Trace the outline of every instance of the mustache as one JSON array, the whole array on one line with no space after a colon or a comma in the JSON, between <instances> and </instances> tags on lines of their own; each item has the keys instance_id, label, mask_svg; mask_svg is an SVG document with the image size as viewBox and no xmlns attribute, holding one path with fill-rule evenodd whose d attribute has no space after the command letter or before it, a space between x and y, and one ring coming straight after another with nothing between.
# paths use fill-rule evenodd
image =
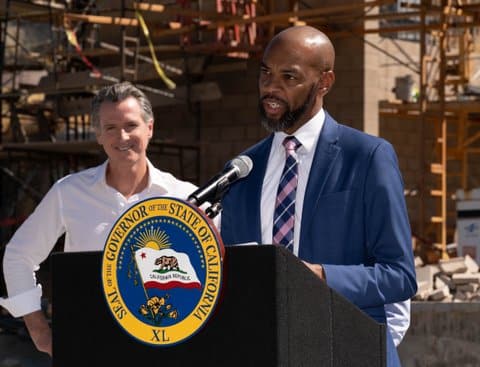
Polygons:
<instances>
[{"instance_id":1,"label":"mustache","mask_svg":"<svg viewBox=\"0 0 480 367\"><path fill-rule=\"evenodd\" d=\"M269 99L274 100L285 105L288 105L288 102L280 98L273 95L268 94L263 96L262 96L260 100L262 103L265 99Z\"/></svg>"}]
</instances>

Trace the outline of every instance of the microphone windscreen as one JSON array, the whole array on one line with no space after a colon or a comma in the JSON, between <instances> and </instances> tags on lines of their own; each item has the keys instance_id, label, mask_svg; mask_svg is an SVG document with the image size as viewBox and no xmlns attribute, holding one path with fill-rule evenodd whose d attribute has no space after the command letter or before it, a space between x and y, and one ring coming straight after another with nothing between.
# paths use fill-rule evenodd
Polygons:
<instances>
[{"instance_id":1,"label":"microphone windscreen","mask_svg":"<svg viewBox=\"0 0 480 367\"><path fill-rule=\"evenodd\" d=\"M252 169L253 167L253 163L250 157L249 157L245 155L242 155L235 158L231 161L231 165L237 168L238 170L238 178L242 178L248 175Z\"/></svg>"}]
</instances>

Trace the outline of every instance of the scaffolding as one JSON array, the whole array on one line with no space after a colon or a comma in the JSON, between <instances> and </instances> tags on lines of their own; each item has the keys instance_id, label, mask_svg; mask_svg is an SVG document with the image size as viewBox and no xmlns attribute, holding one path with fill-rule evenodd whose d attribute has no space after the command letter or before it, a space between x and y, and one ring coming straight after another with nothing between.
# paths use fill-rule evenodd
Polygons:
<instances>
[{"instance_id":1,"label":"scaffolding","mask_svg":"<svg viewBox=\"0 0 480 367\"><path fill-rule=\"evenodd\" d=\"M415 191L419 202L419 214L418 233L430 250L436 251L439 258L449 258L448 244L454 241L456 220L455 201L455 193L457 189L467 190L471 188L469 180L469 157L480 152L475 145L479 136L479 94L472 93L469 81L472 73L470 67L479 24L478 19L480 4L465 1L441 0L437 1L423 1L418 4L401 3L418 15L420 21L416 29L410 26L404 30L414 30L419 33L420 45L420 83L418 99L415 103L382 103L381 108L381 115L394 115L418 119L420 128L419 139L419 159L423 167L420 173L417 186ZM432 145L427 144L430 129L433 129ZM426 207L433 207L433 214Z\"/></svg>"},{"instance_id":2,"label":"scaffolding","mask_svg":"<svg viewBox=\"0 0 480 367\"><path fill-rule=\"evenodd\" d=\"M470 189L469 157L480 152L477 144L480 137L478 91L472 90L469 80L473 74L471 57L480 24L480 2L467 0L355 1L340 4L310 1L236 0L208 2L204 1L176 1L165 4L121 1L116 9L99 9L93 0L75 8L56 1L24 0L6 0L2 26L2 45L8 45L13 61L5 62L5 48L0 48L0 72L2 84L2 132L10 127L10 141L25 145L30 138L25 126L28 118L38 124L39 139L53 142L59 139L58 124L63 126L61 140L70 141L91 139L88 102L97 88L118 80L132 80L152 94L154 105L186 104L194 116L198 102L222 98L218 86L211 82L203 82L199 76L208 69L219 72L245 70L244 58L259 56L267 40L280 29L290 25L308 24L326 30L331 37L363 37L370 34L408 35L419 44L419 91L415 101L380 103L380 116L394 116L419 120L419 157L423 166L415 190L419 205L417 237L443 257L448 257L447 244L453 240L455 214L453 209L455 188ZM20 30L22 22L37 22L48 25L51 41L41 54L24 45ZM48 72L38 84L27 88L20 83L20 73L29 68ZM117 44L99 36L103 27L114 27L121 33L121 42ZM106 65L97 69L95 62L99 56L107 57L119 54L121 62L117 65ZM159 77L159 67L166 76L164 87L150 87L147 82ZM230 61L212 65L213 55L228 57ZM434 137L432 147L426 144L431 129ZM167 78L178 84L175 89L168 89ZM155 53L161 51L166 59L156 60ZM184 157L185 151L178 145L178 157ZM34 102L37 95L45 95L41 102ZM196 120L197 130L201 130L201 120ZM10 72L10 80L5 80L6 71ZM179 165L191 164L183 160ZM373 20L374 26L365 26ZM199 173L199 164L193 171ZM157 148L158 153L167 151Z\"/></svg>"}]
</instances>

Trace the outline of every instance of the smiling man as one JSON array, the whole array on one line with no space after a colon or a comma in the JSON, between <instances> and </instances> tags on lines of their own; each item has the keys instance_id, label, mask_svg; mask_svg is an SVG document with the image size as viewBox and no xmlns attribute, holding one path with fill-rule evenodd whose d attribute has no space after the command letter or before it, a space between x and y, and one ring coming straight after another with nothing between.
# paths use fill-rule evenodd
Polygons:
<instances>
[{"instance_id":1,"label":"smiling man","mask_svg":"<svg viewBox=\"0 0 480 367\"><path fill-rule=\"evenodd\" d=\"M266 47L261 64L259 79L260 113L263 126L273 133L245 152L253 161L253 169L248 176L232 185L222 201L221 235L226 245L252 242L283 245L299 257L312 272L378 322L387 323L387 305L407 300L416 293L416 283L410 229L403 192L403 183L394 148L386 141L338 123L324 110L324 98L334 84L334 47L326 35L312 26L290 27L276 35ZM400 367L393 337L395 332L387 331L387 367Z\"/></svg>"},{"instance_id":2,"label":"smiling man","mask_svg":"<svg viewBox=\"0 0 480 367\"><path fill-rule=\"evenodd\" d=\"M9 299L0 299L0 305L4 306L15 317L23 317L28 330L37 348L44 353L52 354L52 341L50 328L40 306L42 290L37 283L34 275L40 264L46 259L61 235L65 234L65 251L99 251L103 249L107 237L115 221L130 207L136 203L151 197L168 196L185 199L197 188L192 184L179 180L170 174L156 169L148 160L146 151L153 132L154 119L151 105L144 93L129 83L125 82L102 88L94 98L92 104L92 122L94 126L98 143L102 145L109 159L99 166L66 176L55 183L39 204L35 210L16 232L6 247L3 264Z\"/></svg>"}]
</instances>

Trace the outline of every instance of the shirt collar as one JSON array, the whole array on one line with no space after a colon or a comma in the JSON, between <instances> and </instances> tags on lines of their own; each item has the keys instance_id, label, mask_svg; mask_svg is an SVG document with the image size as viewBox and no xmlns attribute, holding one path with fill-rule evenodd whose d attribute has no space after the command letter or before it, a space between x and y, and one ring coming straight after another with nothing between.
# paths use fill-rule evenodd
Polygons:
<instances>
[{"instance_id":1,"label":"shirt collar","mask_svg":"<svg viewBox=\"0 0 480 367\"><path fill-rule=\"evenodd\" d=\"M150 190L152 186L157 186L163 190L163 191L168 192L168 187L166 186L167 182L163 179L162 172L154 167L147 157L148 177L148 181L147 185L146 190ZM106 179L106 172L108 164L108 158L104 163L97 167L97 169L95 173L93 183L100 183L105 186L107 186Z\"/></svg>"},{"instance_id":2,"label":"shirt collar","mask_svg":"<svg viewBox=\"0 0 480 367\"><path fill-rule=\"evenodd\" d=\"M161 172L159 169L155 168L151 162L147 159L148 171L148 180L147 189L151 189L153 187L151 186L156 186L160 188L163 192L168 193L171 189L171 188L167 186L168 182L165 178L165 173Z\"/></svg>"},{"instance_id":3,"label":"shirt collar","mask_svg":"<svg viewBox=\"0 0 480 367\"><path fill-rule=\"evenodd\" d=\"M321 108L318 113L303 125L293 134L296 138L302 145L298 149L297 154L308 154L313 151L316 144L324 123L325 117L325 113L323 108ZM286 136L290 136L285 133L285 132L281 131L274 134L274 139L272 144L275 149L280 149L284 150L282 143Z\"/></svg>"},{"instance_id":4,"label":"shirt collar","mask_svg":"<svg viewBox=\"0 0 480 367\"><path fill-rule=\"evenodd\" d=\"M106 186L106 171L108 164L108 158L104 163L97 167L96 171L93 178L93 183L100 183L105 186Z\"/></svg>"}]
</instances>

